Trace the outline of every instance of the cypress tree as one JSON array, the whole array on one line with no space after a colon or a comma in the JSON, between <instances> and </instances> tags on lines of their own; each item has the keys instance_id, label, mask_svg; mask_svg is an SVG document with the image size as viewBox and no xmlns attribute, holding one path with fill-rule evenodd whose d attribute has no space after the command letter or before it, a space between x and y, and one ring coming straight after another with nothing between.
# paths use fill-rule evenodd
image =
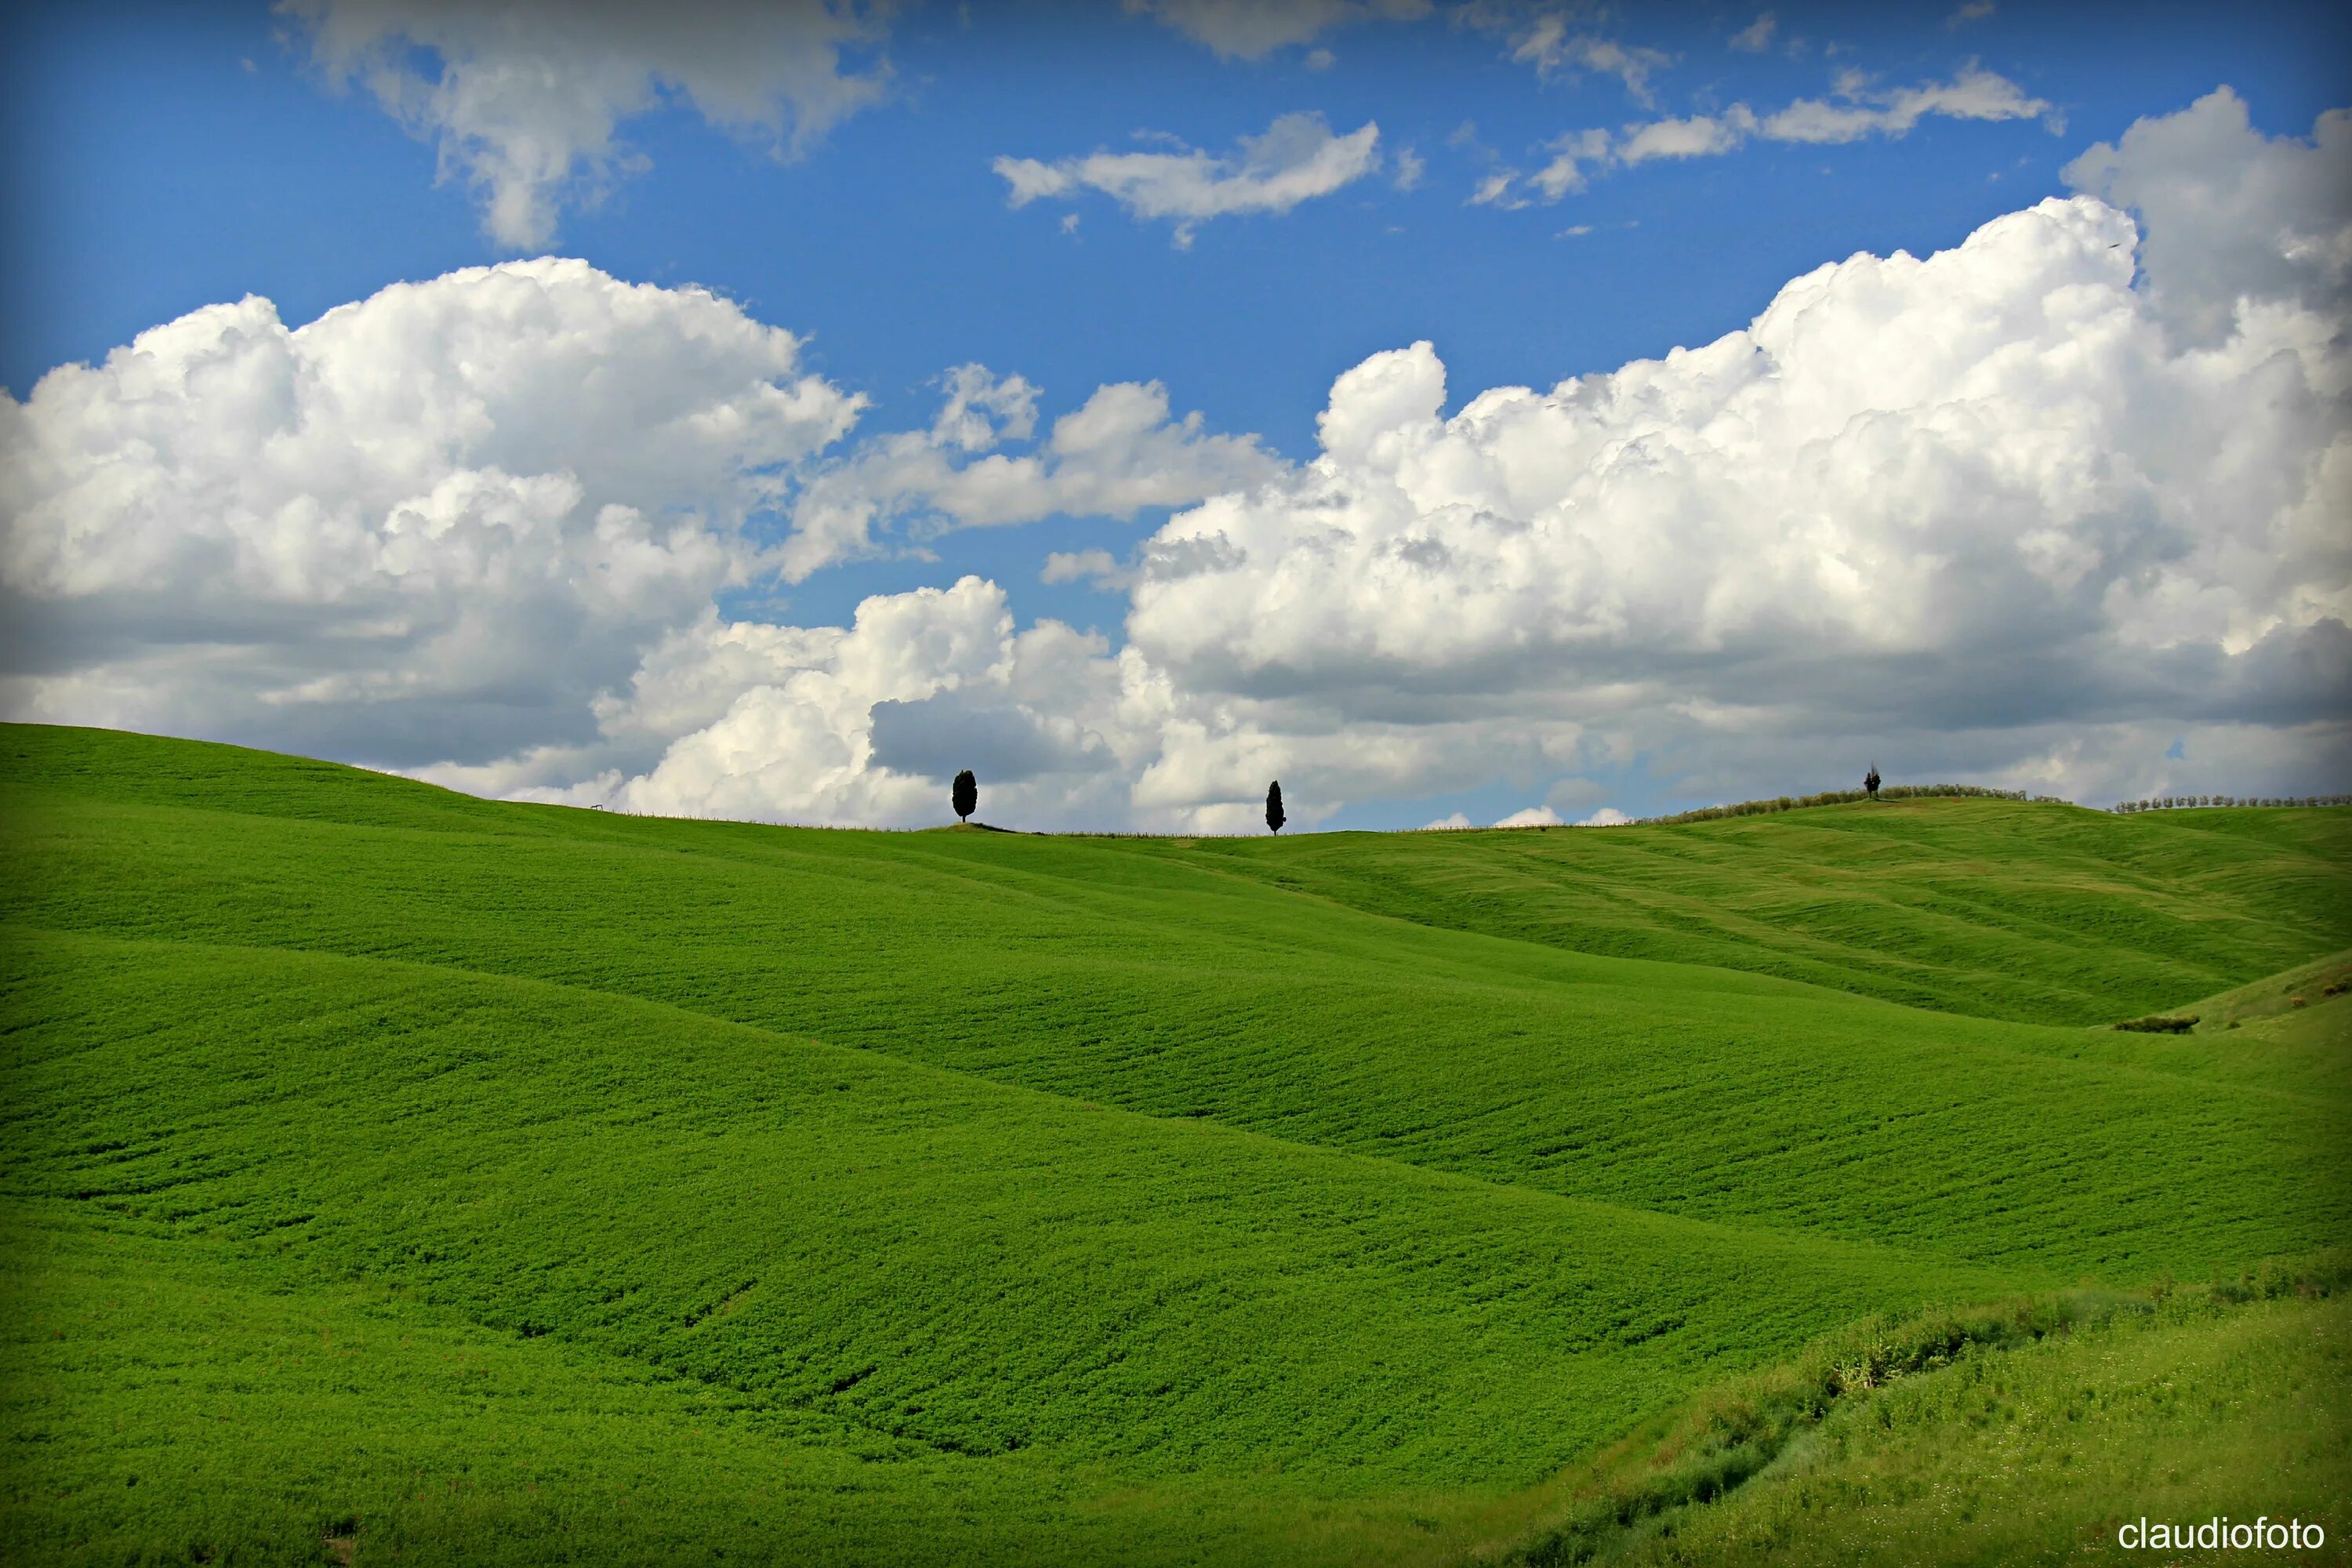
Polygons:
<instances>
[{"instance_id":1,"label":"cypress tree","mask_svg":"<svg viewBox=\"0 0 2352 1568\"><path fill-rule=\"evenodd\" d=\"M1270 830L1278 834L1286 820L1279 782L1270 784L1265 805L1265 819Z\"/></svg>"},{"instance_id":2,"label":"cypress tree","mask_svg":"<svg viewBox=\"0 0 2352 1568\"><path fill-rule=\"evenodd\" d=\"M977 782L972 771L966 769L958 773L953 781L951 794L951 805L961 821L967 821L977 806Z\"/></svg>"}]
</instances>

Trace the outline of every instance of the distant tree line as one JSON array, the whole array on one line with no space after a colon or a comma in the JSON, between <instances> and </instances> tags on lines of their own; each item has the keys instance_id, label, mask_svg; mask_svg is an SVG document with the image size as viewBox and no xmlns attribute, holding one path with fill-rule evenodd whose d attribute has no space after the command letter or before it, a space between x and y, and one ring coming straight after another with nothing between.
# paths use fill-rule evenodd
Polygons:
<instances>
[{"instance_id":1,"label":"distant tree line","mask_svg":"<svg viewBox=\"0 0 2352 1568\"><path fill-rule=\"evenodd\" d=\"M2352 795L2339 795L2292 797L2246 797L2210 795L2193 795L2185 796L2166 796L2120 803L2108 809L2116 814L2130 814L2147 811L2211 806L2333 806L2352 805Z\"/></svg>"},{"instance_id":2,"label":"distant tree line","mask_svg":"<svg viewBox=\"0 0 2352 1568\"><path fill-rule=\"evenodd\" d=\"M1884 801L1927 797L1969 797L2070 805L2059 798L2020 790L2006 790L1976 785L1946 784L1916 785L1882 784L1874 789L1831 791L1801 796L1780 796L1701 808L1630 822L1624 826L1664 826L1769 814L1803 808L1858 802L1869 799Z\"/></svg>"}]
</instances>

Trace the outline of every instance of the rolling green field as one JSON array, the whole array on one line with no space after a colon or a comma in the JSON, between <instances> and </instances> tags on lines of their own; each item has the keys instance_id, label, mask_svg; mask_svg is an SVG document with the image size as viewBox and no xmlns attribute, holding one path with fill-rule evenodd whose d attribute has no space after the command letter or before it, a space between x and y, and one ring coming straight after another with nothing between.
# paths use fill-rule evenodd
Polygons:
<instances>
[{"instance_id":1,"label":"rolling green field","mask_svg":"<svg viewBox=\"0 0 2352 1568\"><path fill-rule=\"evenodd\" d=\"M1196 840L802 830L493 804L328 763L106 731L0 727L0 920L5 1003L0 1559L42 1562L1450 1563L1526 1550L1555 1527L1573 1468L1715 1390L1789 1364L1860 1321L2076 1288L2219 1279L2352 1241L2352 996L2326 994L2352 943L2352 811L2104 813L1997 800L1926 799L1640 829ZM2215 1343L2331 1298L2168 1318L2133 1353L2236 1365ZM1774 1508L1795 1451L1717 1508L1734 1555L1805 1533L1732 1511ZM2300 1420L2345 1392L2341 1356L2253 1390ZM2053 1531L2132 1501L2093 1492L2049 1501ZM2100 1025L2201 1006L2189 1034L2130 1035ZM2091 1354L2092 1331L1985 1356Z\"/></svg>"}]
</instances>

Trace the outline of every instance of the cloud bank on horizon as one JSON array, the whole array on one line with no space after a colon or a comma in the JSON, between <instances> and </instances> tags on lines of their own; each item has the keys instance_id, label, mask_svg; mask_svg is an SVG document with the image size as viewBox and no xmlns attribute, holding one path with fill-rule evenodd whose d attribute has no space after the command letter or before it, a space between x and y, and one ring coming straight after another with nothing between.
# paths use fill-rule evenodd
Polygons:
<instances>
[{"instance_id":1,"label":"cloud bank on horizon","mask_svg":"<svg viewBox=\"0 0 2352 1568\"><path fill-rule=\"evenodd\" d=\"M1508 778L1538 799L1507 822L1612 822L1601 780L1636 765L1703 800L1848 752L2093 800L2147 789L2151 737L2192 734L2230 748L2249 779L2352 764L2352 111L2323 115L2307 139L2264 137L2226 88L2081 153L2065 171L2074 194L2011 211L1936 255L1856 255L1790 279L1754 321L1707 343L1555 384L1477 390L1449 416L1447 369L1432 342L1398 343L1337 376L1305 460L1179 411L1160 381L1108 382L1048 425L1030 381L973 363L944 367L928 424L875 432L866 397L807 365L802 339L710 290L622 281L580 259L520 259L388 288L292 328L261 298L195 310L0 402L0 593L12 635L0 712L214 736L392 766L484 793L666 813L889 826L938 820L952 771L977 767L995 817L1029 826L1247 829L1276 775L1302 826L1362 800L1425 800ZM610 17L613 69L583 61L574 102L551 106L509 80L515 41L459 7L298 0L320 60L431 134L483 194L493 236L534 244L580 183L619 167L614 124L662 91L791 151L882 92L887 68L841 63L882 38L887 9L786 8L762 47L720 62L694 44L706 6L655 47ZM1178 231L1226 214L1283 212L1377 171L1379 132L1296 115L1223 155L1186 147L996 162L1015 203L1096 194ZM762 586L923 550L951 532L1175 509L1137 545L1052 553L1038 574L1120 595L1121 637L1017 616L1006 583L982 574L865 599L846 626L791 626L758 613ZM2050 106L1972 67L1948 82L1695 121L1658 118L1580 143L1555 196L1595 169L1721 151L1717 139L1896 136L1926 116L2048 117ZM1131 7L1242 61L1421 9L1331 0L1273 13L1163 0ZM1561 30L1512 23L1505 47L1538 70L1609 72L1638 99L1648 65ZM391 40L438 51L433 79Z\"/></svg>"}]
</instances>

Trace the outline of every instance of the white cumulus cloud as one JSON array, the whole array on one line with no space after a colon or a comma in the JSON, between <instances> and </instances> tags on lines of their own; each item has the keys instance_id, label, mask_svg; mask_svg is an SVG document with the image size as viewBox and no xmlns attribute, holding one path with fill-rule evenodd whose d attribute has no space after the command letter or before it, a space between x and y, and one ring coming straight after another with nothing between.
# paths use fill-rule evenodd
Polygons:
<instances>
[{"instance_id":1,"label":"white cumulus cloud","mask_svg":"<svg viewBox=\"0 0 2352 1568\"><path fill-rule=\"evenodd\" d=\"M386 762L497 752L580 731L592 695L630 674L642 650L757 567L746 523L778 500L783 471L837 438L858 416L860 400L799 369L799 341L706 292L625 285L578 261L539 260L468 270L385 290L290 330L266 299L208 308L144 333L97 366L66 365L44 376L23 403L0 398L0 582L19 647L5 688L13 712L168 730L195 723L299 748Z\"/></svg>"},{"instance_id":2,"label":"white cumulus cloud","mask_svg":"<svg viewBox=\"0 0 2352 1568\"><path fill-rule=\"evenodd\" d=\"M627 685L597 703L604 747L550 747L487 765L425 767L421 775L480 793L653 813L848 825L913 826L939 820L952 773L971 766L981 777L982 821L1115 826L1129 821L1134 780L1150 763L1171 697L1132 658L1113 653L1103 639L1047 620L1018 631L1003 589L970 575L950 586L868 597L847 627L804 628L705 617L668 637ZM591 765L647 737L659 740L644 771Z\"/></svg>"},{"instance_id":3,"label":"white cumulus cloud","mask_svg":"<svg viewBox=\"0 0 2352 1568\"><path fill-rule=\"evenodd\" d=\"M847 62L879 45L890 6L824 0L672 0L657 7L628 0L281 0L279 8L306 28L313 58L334 83L361 82L391 114L436 143L444 173L457 173L482 194L485 230L500 244L519 250L546 244L565 200L594 195L606 180L643 163L616 140L621 122L678 96L718 127L770 140L780 152L794 155L840 121L884 95L888 75L879 63L855 69Z\"/></svg>"},{"instance_id":4,"label":"white cumulus cloud","mask_svg":"<svg viewBox=\"0 0 2352 1568\"><path fill-rule=\"evenodd\" d=\"M1131 574L1119 565L1108 551L1097 547L1080 551L1048 552L1039 580L1047 584L1085 581L1108 591L1121 591L1131 582Z\"/></svg>"},{"instance_id":5,"label":"white cumulus cloud","mask_svg":"<svg viewBox=\"0 0 2352 1568\"><path fill-rule=\"evenodd\" d=\"M2291 299L2311 309L2342 315L2352 304L2352 113L2341 110L2320 115L2311 142L2263 138L2251 129L2246 103L2225 86L2178 114L2136 121L2117 145L2099 142L2065 166L2064 176L2074 187L2143 213L2148 232L2142 254L2153 301L2168 323L2187 341L2208 345L2221 342L2233 326L2241 299Z\"/></svg>"},{"instance_id":6,"label":"white cumulus cloud","mask_svg":"<svg viewBox=\"0 0 2352 1568\"><path fill-rule=\"evenodd\" d=\"M812 470L793 510L793 533L782 547L781 563L787 580L798 582L824 566L878 552L877 528L909 521L937 530L1024 523L1059 514L1132 519L1141 509L1181 505L1272 478L1285 467L1253 437L1208 434L1198 413L1174 417L1162 384L1125 383L1099 386L1081 407L1059 418L1034 450L1018 455L994 450L1001 439L1027 440L1034 426L1036 390L1017 375L1001 380L974 363L949 373L947 404L931 429L874 437L844 458Z\"/></svg>"}]
</instances>

